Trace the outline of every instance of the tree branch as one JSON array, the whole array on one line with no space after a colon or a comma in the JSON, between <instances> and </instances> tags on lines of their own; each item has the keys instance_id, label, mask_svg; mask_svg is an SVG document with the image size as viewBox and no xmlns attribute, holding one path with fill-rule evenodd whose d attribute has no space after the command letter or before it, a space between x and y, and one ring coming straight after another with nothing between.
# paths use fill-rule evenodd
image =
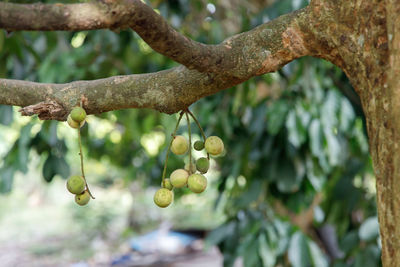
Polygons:
<instances>
[{"instance_id":1,"label":"tree branch","mask_svg":"<svg viewBox=\"0 0 400 267\"><path fill-rule=\"evenodd\" d=\"M195 69L201 72L210 72L220 73L230 71L240 60L237 56L237 51L231 45L229 39L218 45L206 45L192 40L179 33L174 29L158 14L151 8L139 0L104 0L96 2L75 4L20 4L0 2L0 28L10 31L28 30L41 31L52 31L57 30L74 31L100 29L119 29L130 28L137 32L146 43L156 51L191 69ZM264 37L259 37L263 39L269 36L267 31Z\"/></svg>"},{"instance_id":2,"label":"tree branch","mask_svg":"<svg viewBox=\"0 0 400 267\"><path fill-rule=\"evenodd\" d=\"M296 58L311 54L308 48L313 42L312 36L307 33L309 17L310 16L307 8L280 17L268 23L261 25L250 31L229 38L223 44L232 56L232 62L236 63L225 71L217 73L204 73L194 70L190 70L182 66L161 72L146 74L119 76L90 81L78 81L66 84L45 84L5 79L0 79L0 104L22 106L21 113L25 115L38 114L41 119L51 119L64 120L71 109L84 99L84 106L88 113L92 114L124 108L152 108L165 113L173 113L186 108L194 102L203 97L233 86L258 75L275 71Z\"/></svg>"},{"instance_id":3,"label":"tree branch","mask_svg":"<svg viewBox=\"0 0 400 267\"><path fill-rule=\"evenodd\" d=\"M53 31L57 30L68 31L75 31L101 29L111 29L113 30L130 28L137 32L154 50L191 69L196 69L203 72L221 70L221 65L229 69L228 62L223 63L224 53L229 50L224 46L206 45L194 41L180 34L174 29L158 14L151 8L139 0L105 0L88 3L72 4L44 4L40 3L32 4L24 4L6 3L0 2L0 28L10 31L30 30L37 31Z\"/></svg>"}]
</instances>

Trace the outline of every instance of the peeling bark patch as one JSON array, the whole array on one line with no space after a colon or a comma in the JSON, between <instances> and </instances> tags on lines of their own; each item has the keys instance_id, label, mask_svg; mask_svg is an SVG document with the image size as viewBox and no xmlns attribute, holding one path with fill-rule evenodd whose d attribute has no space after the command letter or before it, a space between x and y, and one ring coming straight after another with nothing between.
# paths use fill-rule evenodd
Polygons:
<instances>
[{"instance_id":1,"label":"peeling bark patch","mask_svg":"<svg viewBox=\"0 0 400 267\"><path fill-rule=\"evenodd\" d=\"M306 47L304 43L304 37L302 32L298 29L292 27L288 27L282 34L282 43L284 47L290 50L295 57L300 57L305 55L308 53L308 49Z\"/></svg>"},{"instance_id":2,"label":"peeling bark patch","mask_svg":"<svg viewBox=\"0 0 400 267\"><path fill-rule=\"evenodd\" d=\"M23 116L31 116L36 114L38 115L40 119L44 120L57 119L62 117L66 118L66 112L63 106L52 100L50 100L45 102L41 102L37 104L21 108L19 111Z\"/></svg>"},{"instance_id":3,"label":"peeling bark patch","mask_svg":"<svg viewBox=\"0 0 400 267\"><path fill-rule=\"evenodd\" d=\"M282 64L282 58L274 55L268 55L264 61L262 63L262 68L261 68L257 71L257 75L261 75L267 73L275 71L280 64Z\"/></svg>"}]
</instances>

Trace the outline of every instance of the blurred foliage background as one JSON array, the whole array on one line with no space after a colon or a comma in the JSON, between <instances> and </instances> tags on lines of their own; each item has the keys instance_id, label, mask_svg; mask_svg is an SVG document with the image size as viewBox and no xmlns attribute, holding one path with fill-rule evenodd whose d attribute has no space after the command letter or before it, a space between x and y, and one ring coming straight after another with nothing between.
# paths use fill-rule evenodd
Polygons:
<instances>
[{"instance_id":1,"label":"blurred foliage background","mask_svg":"<svg viewBox=\"0 0 400 267\"><path fill-rule=\"evenodd\" d=\"M375 181L368 152L368 145L363 113L357 96L343 73L330 63L315 58L303 58L289 64L277 72L257 77L235 87L201 100L189 107L197 116L208 135L219 135L225 142L226 156L212 159L209 187L204 195L195 196L185 191L178 193L173 207L162 211L152 205L152 194L160 183L166 147L177 118L150 110L122 110L91 116L82 131L89 183L95 185L95 193L99 198L83 209L74 206L62 183L70 174L79 173L78 148L75 133L63 123L20 117L16 107L0 106L0 191L4 194L0 203L0 223L21 207L6 197L17 199L24 195L34 196L30 180L36 181L35 193L42 184L36 177L63 189L50 194L55 202L62 202L75 224L73 232L81 237L84 230L89 241L98 235L107 235L116 215L126 218L116 234L120 237L148 230L162 220L168 219L173 222L175 228L200 228L210 230L207 240L210 245L217 244L224 256L224 264L231 267L238 258L247 266L380 266L380 246L375 201ZM75 80L104 78L113 75L153 72L176 66L174 62L156 53L131 30L121 32L101 31L79 32L0 32L0 77L45 82L63 83ZM249 30L260 24L307 5L305 0L247 0L222 1L155 0L148 2L180 32L200 42L215 44L234 34ZM170 157L168 173L184 164L183 157ZM54 216L64 218L42 209L49 221ZM178 132L187 135L184 122ZM195 131L195 138L199 139L199 133ZM94 246L92 254L99 248Z\"/></svg>"}]
</instances>

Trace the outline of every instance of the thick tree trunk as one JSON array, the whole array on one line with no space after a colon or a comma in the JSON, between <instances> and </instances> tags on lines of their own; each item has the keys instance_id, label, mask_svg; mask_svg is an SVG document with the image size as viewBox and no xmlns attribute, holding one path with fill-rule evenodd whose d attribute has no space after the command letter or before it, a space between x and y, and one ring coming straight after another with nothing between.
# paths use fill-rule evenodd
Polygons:
<instances>
[{"instance_id":1,"label":"thick tree trunk","mask_svg":"<svg viewBox=\"0 0 400 267\"><path fill-rule=\"evenodd\" d=\"M386 71L382 72L381 82L382 88L374 88L374 96L370 98L380 105L372 109L369 120L375 125L369 128L369 133L371 140L371 152L377 177L377 186L378 210L383 250L382 251L382 258L384 266L400 266L400 152L399 148L400 140L400 45L400 5L397 0L386 1L386 8L388 47L388 55L386 62Z\"/></svg>"},{"instance_id":2,"label":"thick tree trunk","mask_svg":"<svg viewBox=\"0 0 400 267\"><path fill-rule=\"evenodd\" d=\"M361 99L366 118L371 155L377 180L377 202L382 244L382 258L383 266L400 266L400 152L399 148L400 136L400 34L400 5L397 0L379 1L375 0L345 1L313 1L313 11L319 21L319 28L313 30L321 43L325 43L326 53L319 56L336 64L345 72Z\"/></svg>"}]
</instances>

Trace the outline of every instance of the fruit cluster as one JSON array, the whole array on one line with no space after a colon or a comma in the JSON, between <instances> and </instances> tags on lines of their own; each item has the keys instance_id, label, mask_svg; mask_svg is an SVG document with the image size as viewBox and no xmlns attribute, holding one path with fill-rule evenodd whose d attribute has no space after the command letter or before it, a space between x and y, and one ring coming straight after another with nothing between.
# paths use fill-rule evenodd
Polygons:
<instances>
[{"instance_id":1,"label":"fruit cluster","mask_svg":"<svg viewBox=\"0 0 400 267\"><path fill-rule=\"evenodd\" d=\"M157 206L164 208L170 205L173 200L173 189L187 187L194 193L201 193L207 188L207 178L203 175L208 172L210 156L216 156L221 155L224 150L224 146L223 142L219 137L215 136L206 137L198 121L195 117L189 110L186 110L181 112L167 152L162 179L161 188L157 190L154 196L154 201ZM176 155L183 155L187 153L189 154L189 161L183 169L176 169L171 173L169 178L165 178L167 164L169 152L170 150ZM192 147L189 115L191 116L198 126L204 141L197 141L193 144L193 148L198 151L205 149L207 153L207 157L202 157L193 162L191 152ZM186 116L188 128L189 140L181 135L175 135L184 113Z\"/></svg>"},{"instance_id":2,"label":"fruit cluster","mask_svg":"<svg viewBox=\"0 0 400 267\"><path fill-rule=\"evenodd\" d=\"M84 170L82 148L81 141L80 128L85 124L86 118L86 111L81 107L75 107L68 116L67 121L70 127L78 129L78 139L80 152L81 168L82 176L74 175L68 179L66 184L68 191L75 195L75 201L78 205L83 206L87 204L90 200L90 198L94 198L90 191L85 177Z\"/></svg>"}]
</instances>

